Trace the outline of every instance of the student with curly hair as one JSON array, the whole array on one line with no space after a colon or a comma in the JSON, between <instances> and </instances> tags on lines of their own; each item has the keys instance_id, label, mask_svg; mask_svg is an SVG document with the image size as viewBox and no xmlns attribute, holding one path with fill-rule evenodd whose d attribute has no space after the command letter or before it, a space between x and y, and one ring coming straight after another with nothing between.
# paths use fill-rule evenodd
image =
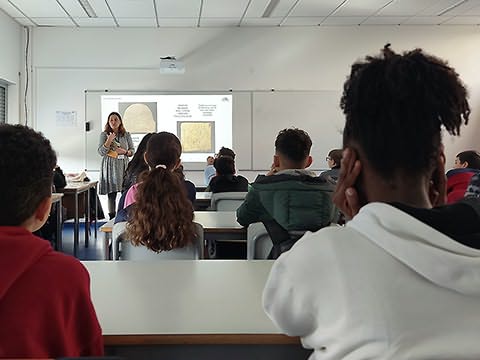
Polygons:
<instances>
[{"instance_id":1,"label":"student with curly hair","mask_svg":"<svg viewBox=\"0 0 480 360\"><path fill-rule=\"evenodd\" d=\"M386 46L381 54L353 64L350 75L345 83L341 103L346 119L343 136L344 156L334 201L346 215L355 216L343 227L329 227L306 235L274 263L263 296L264 309L281 330L290 335L300 336L305 347L313 349L312 359L480 359L479 329L480 325L480 212L477 201L432 208L445 202L445 159L441 136L442 126L451 134L458 135L462 124L467 123L470 113L466 90L455 71L442 60L426 54L420 49L398 54ZM467 228L463 218L471 219Z\"/></svg>"},{"instance_id":2,"label":"student with curly hair","mask_svg":"<svg viewBox=\"0 0 480 360\"><path fill-rule=\"evenodd\" d=\"M141 174L138 183L133 185L128 191L125 198L125 204L128 214L125 237L134 246L143 246L155 253L166 252L181 250L179 257L190 258L192 253L197 251L195 239L195 227L193 221L193 207L187 195L187 186L182 174L176 170L181 164L180 159L182 148L179 139L173 134L166 132L161 132L152 135L148 141L144 157L149 170Z\"/></svg>"},{"instance_id":3,"label":"student with curly hair","mask_svg":"<svg viewBox=\"0 0 480 360\"><path fill-rule=\"evenodd\" d=\"M49 141L40 134L29 128L19 125L4 125L0 126L0 151L8 156L0 157L0 249L0 358L49 358L103 355L103 341L101 331L90 296L90 281L88 273L82 264L74 258L55 251L48 242L32 234L44 224L50 212L53 171L56 164L56 156Z\"/></svg>"}]
</instances>

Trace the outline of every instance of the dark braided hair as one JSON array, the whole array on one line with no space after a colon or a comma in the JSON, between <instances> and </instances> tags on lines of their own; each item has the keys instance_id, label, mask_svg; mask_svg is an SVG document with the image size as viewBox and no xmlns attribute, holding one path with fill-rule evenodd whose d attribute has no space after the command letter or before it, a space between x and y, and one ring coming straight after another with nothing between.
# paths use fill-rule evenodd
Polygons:
<instances>
[{"instance_id":1,"label":"dark braided hair","mask_svg":"<svg viewBox=\"0 0 480 360\"><path fill-rule=\"evenodd\" d=\"M459 135L462 123L467 124L470 112L466 89L455 70L447 65L445 61L425 53L419 48L399 55L392 51L387 43L380 56L367 56L365 61L352 64L350 75L345 83L340 105L346 117L346 122L343 135L344 146L358 145L376 171L387 178L393 177L396 168L415 174L431 171L441 145L441 125L452 135Z\"/></svg>"}]
</instances>

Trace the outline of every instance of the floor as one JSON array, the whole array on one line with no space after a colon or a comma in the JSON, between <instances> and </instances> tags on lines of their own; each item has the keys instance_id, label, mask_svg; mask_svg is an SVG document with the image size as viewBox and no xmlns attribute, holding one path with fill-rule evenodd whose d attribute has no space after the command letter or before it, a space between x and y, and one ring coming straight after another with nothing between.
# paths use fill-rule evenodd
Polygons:
<instances>
[{"instance_id":1,"label":"floor","mask_svg":"<svg viewBox=\"0 0 480 360\"><path fill-rule=\"evenodd\" d=\"M79 244L77 252L77 258L80 260L103 260L103 255L104 253L103 248L103 244L104 234L98 231L99 227L104 224L105 221L99 221L97 225L97 237L95 240L93 225L91 231L91 235L89 238L89 246L87 249L85 246L85 241L84 224L80 223L79 240ZM64 225L62 234L63 238L63 252L69 254L73 256L73 250L74 226L73 222L67 221Z\"/></svg>"}]
</instances>

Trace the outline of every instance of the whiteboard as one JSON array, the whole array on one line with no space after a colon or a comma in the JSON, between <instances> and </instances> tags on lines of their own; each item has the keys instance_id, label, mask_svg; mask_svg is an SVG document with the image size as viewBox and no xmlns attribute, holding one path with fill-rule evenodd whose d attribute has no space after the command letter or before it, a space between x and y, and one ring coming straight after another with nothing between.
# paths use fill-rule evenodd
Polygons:
<instances>
[{"instance_id":1,"label":"whiteboard","mask_svg":"<svg viewBox=\"0 0 480 360\"><path fill-rule=\"evenodd\" d=\"M297 127L307 131L310 135L313 143L312 154L314 161L312 169L326 169L325 157L331 149L341 147L342 141L343 115L339 107L341 92L326 90L324 91L240 91L224 92L233 95L232 109L233 113L232 128L232 137L233 148L237 155L236 160L237 170L264 170L269 169L273 159L275 138L280 130L291 127ZM105 91L85 90L85 121L89 121L90 129L85 135L86 165L87 170L99 170L101 159L97 152L99 137L104 125L105 119L101 119L101 96L105 95ZM220 94L223 92L203 92L129 91L109 91L108 94ZM185 170L204 170L205 163L184 163Z\"/></svg>"}]
</instances>

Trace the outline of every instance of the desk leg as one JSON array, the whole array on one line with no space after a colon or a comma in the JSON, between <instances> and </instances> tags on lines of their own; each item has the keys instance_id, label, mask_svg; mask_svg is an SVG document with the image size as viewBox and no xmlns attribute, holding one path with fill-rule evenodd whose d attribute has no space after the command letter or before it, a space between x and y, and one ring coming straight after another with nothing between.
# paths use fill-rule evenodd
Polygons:
<instances>
[{"instance_id":1,"label":"desk leg","mask_svg":"<svg viewBox=\"0 0 480 360\"><path fill-rule=\"evenodd\" d=\"M57 223L56 230L56 250L61 252L62 250L63 252L63 245L62 232L63 224L62 207L62 203L61 199L55 204L56 208L56 219Z\"/></svg>"},{"instance_id":2,"label":"desk leg","mask_svg":"<svg viewBox=\"0 0 480 360\"><path fill-rule=\"evenodd\" d=\"M93 188L95 189L95 211L94 224L94 228L95 240L97 237L97 229L98 211L98 195L97 188L96 184Z\"/></svg>"},{"instance_id":3,"label":"desk leg","mask_svg":"<svg viewBox=\"0 0 480 360\"><path fill-rule=\"evenodd\" d=\"M86 194L86 201L84 202L85 206L85 247L88 247L89 245L90 222L90 189L87 189L87 191L83 193Z\"/></svg>"},{"instance_id":4,"label":"desk leg","mask_svg":"<svg viewBox=\"0 0 480 360\"><path fill-rule=\"evenodd\" d=\"M75 210L74 229L74 244L73 253L75 257L77 256L77 252L79 241L79 214L78 209L79 205L78 196L78 192L75 192Z\"/></svg>"},{"instance_id":5,"label":"desk leg","mask_svg":"<svg viewBox=\"0 0 480 360\"><path fill-rule=\"evenodd\" d=\"M105 232L104 235L104 260L111 260L110 255L110 244L112 237L112 233L110 232ZM113 247L113 242L112 244L112 249Z\"/></svg>"}]
</instances>

